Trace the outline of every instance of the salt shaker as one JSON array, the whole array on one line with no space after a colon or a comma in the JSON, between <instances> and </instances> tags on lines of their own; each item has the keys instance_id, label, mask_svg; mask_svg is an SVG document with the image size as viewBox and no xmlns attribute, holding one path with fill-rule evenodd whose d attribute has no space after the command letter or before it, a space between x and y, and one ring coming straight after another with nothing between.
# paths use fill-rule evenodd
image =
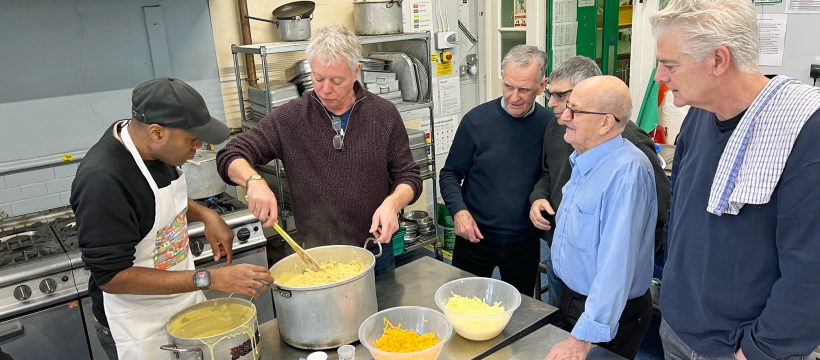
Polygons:
<instances>
[{"instance_id":1,"label":"salt shaker","mask_svg":"<svg viewBox=\"0 0 820 360\"><path fill-rule=\"evenodd\" d=\"M339 347L337 351L339 360L354 360L355 354L355 347L351 345L344 345L340 347Z\"/></svg>"},{"instance_id":2,"label":"salt shaker","mask_svg":"<svg viewBox=\"0 0 820 360\"><path fill-rule=\"evenodd\" d=\"M327 353L321 351L317 351L312 353L307 356L307 360L326 360L329 358L328 357Z\"/></svg>"}]
</instances>

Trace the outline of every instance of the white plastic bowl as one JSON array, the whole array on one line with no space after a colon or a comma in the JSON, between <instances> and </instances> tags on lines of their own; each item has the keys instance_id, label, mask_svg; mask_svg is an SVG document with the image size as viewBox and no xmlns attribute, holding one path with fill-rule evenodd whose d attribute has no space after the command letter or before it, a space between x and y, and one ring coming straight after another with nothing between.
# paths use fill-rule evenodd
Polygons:
<instances>
[{"instance_id":1,"label":"white plastic bowl","mask_svg":"<svg viewBox=\"0 0 820 360\"><path fill-rule=\"evenodd\" d=\"M490 278L472 277L453 280L439 287L435 294L435 301L437 305L443 312L457 333L468 340L481 341L493 338L502 332L508 323L514 311L520 306L521 300L520 294L515 287L505 282ZM475 316L459 314L447 308L447 301L455 294L466 297L477 297L489 305L494 305L497 301L504 307L505 311L498 314L486 316Z\"/></svg>"},{"instance_id":2,"label":"white plastic bowl","mask_svg":"<svg viewBox=\"0 0 820 360\"><path fill-rule=\"evenodd\" d=\"M376 313L365 320L361 325L358 332L360 341L369 351L375 360L410 359L418 359L433 360L437 359L443 347L452 335L453 328L442 313L425 307L413 306L403 306L386 309ZM396 353L379 350L375 346L375 341L382 336L385 325L383 319L387 318L395 327L401 325L402 329L414 330L420 334L433 332L439 341L436 345L424 350L408 353Z\"/></svg>"}]
</instances>

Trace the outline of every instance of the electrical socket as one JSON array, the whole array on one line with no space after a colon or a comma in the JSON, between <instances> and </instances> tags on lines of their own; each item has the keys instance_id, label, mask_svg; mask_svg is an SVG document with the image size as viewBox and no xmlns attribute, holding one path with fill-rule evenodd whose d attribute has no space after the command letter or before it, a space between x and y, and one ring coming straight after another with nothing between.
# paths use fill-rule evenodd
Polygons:
<instances>
[{"instance_id":1,"label":"electrical socket","mask_svg":"<svg viewBox=\"0 0 820 360\"><path fill-rule=\"evenodd\" d=\"M436 44L436 48L440 50L454 48L457 44L456 36L455 32L449 31L436 32L435 36Z\"/></svg>"}]
</instances>

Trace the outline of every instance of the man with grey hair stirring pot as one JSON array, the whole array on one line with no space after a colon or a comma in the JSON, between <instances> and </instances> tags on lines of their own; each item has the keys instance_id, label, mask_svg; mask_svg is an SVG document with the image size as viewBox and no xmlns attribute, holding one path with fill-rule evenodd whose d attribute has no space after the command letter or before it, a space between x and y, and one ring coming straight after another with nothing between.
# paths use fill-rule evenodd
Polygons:
<instances>
[{"instance_id":1,"label":"man with grey hair stirring pot","mask_svg":"<svg viewBox=\"0 0 820 360\"><path fill-rule=\"evenodd\" d=\"M254 165L267 163L278 158L283 162L294 203L293 208L300 239L309 247L335 244L361 246L371 234L381 243L389 243L394 232L398 230L397 212L420 196L422 184L419 167L412 158L406 130L396 107L388 101L367 91L357 80L360 71L361 47L353 33L341 26L333 25L317 30L306 50L315 91L306 91L301 97L275 109L253 128L229 142L217 155L218 171L225 181L247 188L249 210L269 227L277 220L278 202L268 185L254 169ZM393 251L384 251L375 264L375 275L394 269Z\"/></svg>"}]
</instances>

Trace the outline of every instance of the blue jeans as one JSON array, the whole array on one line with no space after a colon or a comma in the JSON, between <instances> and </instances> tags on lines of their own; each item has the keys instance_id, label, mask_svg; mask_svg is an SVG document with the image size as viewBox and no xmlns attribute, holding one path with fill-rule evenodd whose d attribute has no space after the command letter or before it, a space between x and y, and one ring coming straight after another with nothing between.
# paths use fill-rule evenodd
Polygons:
<instances>
[{"instance_id":1,"label":"blue jeans","mask_svg":"<svg viewBox=\"0 0 820 360\"><path fill-rule=\"evenodd\" d=\"M546 266L547 270L546 274L548 283L548 298L547 303L557 308L560 304L561 296L561 289L562 283L561 281L554 272L551 260L551 252L549 247L547 247L546 255L544 260L541 262Z\"/></svg>"},{"instance_id":2,"label":"blue jeans","mask_svg":"<svg viewBox=\"0 0 820 360\"><path fill-rule=\"evenodd\" d=\"M737 360L734 353L723 356L714 357L706 356L696 353L692 348L685 344L669 325L662 318L659 332L663 345L665 360L681 360L685 359L702 360ZM814 359L813 355L803 357L797 356L787 358L791 360L801 359L806 360Z\"/></svg>"},{"instance_id":3,"label":"blue jeans","mask_svg":"<svg viewBox=\"0 0 820 360\"><path fill-rule=\"evenodd\" d=\"M393 254L393 250L392 240L388 243L381 244L382 248L382 252L381 256L377 257L375 263L374 268L375 276L393 271L395 267L395 258ZM366 248L375 255L378 253L378 247L376 246Z\"/></svg>"}]
</instances>

